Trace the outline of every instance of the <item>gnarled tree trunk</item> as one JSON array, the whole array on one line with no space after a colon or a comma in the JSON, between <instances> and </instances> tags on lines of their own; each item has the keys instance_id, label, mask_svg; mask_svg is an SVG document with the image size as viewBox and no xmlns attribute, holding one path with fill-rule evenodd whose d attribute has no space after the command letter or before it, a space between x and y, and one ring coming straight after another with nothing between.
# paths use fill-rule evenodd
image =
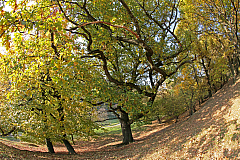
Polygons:
<instances>
[{"instance_id":1,"label":"gnarled tree trunk","mask_svg":"<svg viewBox=\"0 0 240 160\"><path fill-rule=\"evenodd\" d=\"M134 142L134 140L132 135L131 126L131 122L130 124L128 113L124 112L126 111L121 111L121 118L120 120L122 132L123 137L123 141L122 144L128 144L132 142Z\"/></svg>"}]
</instances>

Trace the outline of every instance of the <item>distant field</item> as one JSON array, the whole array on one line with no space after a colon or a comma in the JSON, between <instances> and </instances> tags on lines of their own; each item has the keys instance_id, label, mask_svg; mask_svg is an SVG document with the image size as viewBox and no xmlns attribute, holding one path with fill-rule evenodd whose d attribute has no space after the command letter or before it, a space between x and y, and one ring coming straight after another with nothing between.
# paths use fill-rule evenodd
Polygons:
<instances>
[{"instance_id":1,"label":"distant field","mask_svg":"<svg viewBox=\"0 0 240 160\"><path fill-rule=\"evenodd\" d=\"M120 123L118 119L114 119L112 120L107 120L103 122L99 122L100 125L105 126L112 126Z\"/></svg>"}]
</instances>

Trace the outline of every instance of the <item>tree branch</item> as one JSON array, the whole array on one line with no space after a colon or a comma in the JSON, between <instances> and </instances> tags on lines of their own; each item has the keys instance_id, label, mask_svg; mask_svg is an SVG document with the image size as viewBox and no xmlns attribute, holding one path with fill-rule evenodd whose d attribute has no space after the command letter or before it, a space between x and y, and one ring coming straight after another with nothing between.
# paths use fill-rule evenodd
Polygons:
<instances>
[{"instance_id":1,"label":"tree branch","mask_svg":"<svg viewBox=\"0 0 240 160\"><path fill-rule=\"evenodd\" d=\"M92 21L94 22L90 22L84 23L80 25L77 26L80 27L86 26L92 24L104 24L117 28L122 28L128 31L134 35L137 39L140 39L140 36L136 33L130 29L125 26L115 25L111 24L110 22L98 21Z\"/></svg>"},{"instance_id":2,"label":"tree branch","mask_svg":"<svg viewBox=\"0 0 240 160\"><path fill-rule=\"evenodd\" d=\"M57 48L54 44L54 34L52 30L50 30L51 36L51 47L53 48L56 58L59 58L60 56L59 51L58 53Z\"/></svg>"},{"instance_id":3,"label":"tree branch","mask_svg":"<svg viewBox=\"0 0 240 160\"><path fill-rule=\"evenodd\" d=\"M15 126L12 128L13 129L6 133L5 133L3 129L0 127L0 130L2 133L0 136L8 136L9 135L16 130L16 127Z\"/></svg>"},{"instance_id":4,"label":"tree branch","mask_svg":"<svg viewBox=\"0 0 240 160\"><path fill-rule=\"evenodd\" d=\"M123 6L126 10L129 15L133 21L135 25L138 37L139 37L138 39L140 39L140 36L141 36L140 33L140 27L136 18L133 14L128 6L125 2L124 0L119 0L122 4Z\"/></svg>"},{"instance_id":5,"label":"tree branch","mask_svg":"<svg viewBox=\"0 0 240 160\"><path fill-rule=\"evenodd\" d=\"M119 81L111 76L111 74L110 74L108 69L106 57L105 57L103 52L99 50L98 51L101 56L100 57L101 61L102 59L103 65L103 69L109 81L115 83L116 85L127 86L131 87L132 88L137 90L139 94L145 93L143 94L147 96L150 97L154 95L155 94L145 91L144 91L137 85L133 83L127 82L123 82Z\"/></svg>"},{"instance_id":6,"label":"tree branch","mask_svg":"<svg viewBox=\"0 0 240 160\"><path fill-rule=\"evenodd\" d=\"M138 4L143 10L147 17L151 20L158 26L163 30L165 31L165 30L171 34L172 35L179 45L180 46L180 50L182 50L182 45L180 41L174 33L175 32L172 32L169 28L169 27L164 28L162 24L150 15L147 11L144 6L139 3L138 0L136 0Z\"/></svg>"}]
</instances>

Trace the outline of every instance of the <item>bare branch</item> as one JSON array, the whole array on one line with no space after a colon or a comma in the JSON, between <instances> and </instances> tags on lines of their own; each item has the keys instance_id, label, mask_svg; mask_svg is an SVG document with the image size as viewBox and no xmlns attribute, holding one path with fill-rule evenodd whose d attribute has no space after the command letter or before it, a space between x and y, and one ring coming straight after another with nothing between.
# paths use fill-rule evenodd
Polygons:
<instances>
[{"instance_id":1,"label":"bare branch","mask_svg":"<svg viewBox=\"0 0 240 160\"><path fill-rule=\"evenodd\" d=\"M72 20L67 16L60 3L59 0L56 0L59 7L64 16L68 21L77 26L80 25L78 23Z\"/></svg>"},{"instance_id":2,"label":"bare branch","mask_svg":"<svg viewBox=\"0 0 240 160\"><path fill-rule=\"evenodd\" d=\"M187 63L192 63L194 61L192 60L186 60L184 61L177 66L174 71L167 75L169 76L169 77L177 72L180 67Z\"/></svg>"},{"instance_id":3,"label":"bare branch","mask_svg":"<svg viewBox=\"0 0 240 160\"><path fill-rule=\"evenodd\" d=\"M147 96L150 97L154 95L154 93L149 93L151 92L144 91L137 85L133 83L129 82L123 82L116 79L112 77L110 73L109 72L108 68L107 61L106 57L105 57L103 52L100 50L94 50L89 53L90 54L96 54L96 52L99 56L99 59L101 59L103 63L103 65L102 66L105 73L105 74L110 82L112 82L117 85L124 86L128 86L132 88L132 89L136 89L140 95L141 93L142 95L142 93Z\"/></svg>"},{"instance_id":4,"label":"bare branch","mask_svg":"<svg viewBox=\"0 0 240 160\"><path fill-rule=\"evenodd\" d=\"M60 56L59 52L58 52L57 48L54 43L54 34L52 30L50 30L51 36L51 47L53 48L56 58L59 58Z\"/></svg>"},{"instance_id":5,"label":"bare branch","mask_svg":"<svg viewBox=\"0 0 240 160\"><path fill-rule=\"evenodd\" d=\"M94 21L92 22L88 22L81 25L78 25L78 27L81 27L92 24L104 24L117 28L122 28L128 31L134 35L137 39L140 39L139 35L130 29L125 26L115 25L114 25L109 22L99 21Z\"/></svg>"},{"instance_id":6,"label":"bare branch","mask_svg":"<svg viewBox=\"0 0 240 160\"><path fill-rule=\"evenodd\" d=\"M112 107L112 103L110 103L109 106L111 110L108 111L114 113L115 116L120 120L122 120L119 114L117 114L116 110L117 112L118 108L114 108Z\"/></svg>"},{"instance_id":7,"label":"bare branch","mask_svg":"<svg viewBox=\"0 0 240 160\"><path fill-rule=\"evenodd\" d=\"M140 39L140 36L141 36L140 33L140 27L136 18L133 14L128 6L125 2L124 0L119 0L122 4L126 10L133 21L135 25L138 37L139 37L138 39Z\"/></svg>"},{"instance_id":8,"label":"bare branch","mask_svg":"<svg viewBox=\"0 0 240 160\"><path fill-rule=\"evenodd\" d=\"M182 49L182 45L180 41L174 33L174 32L171 31L169 27L164 28L163 25L165 23L162 24L150 15L144 7L143 5L142 5L136 0L139 5L143 10L147 17L160 27L161 29L165 31L165 30L171 34L177 42L179 44L180 48L181 51Z\"/></svg>"},{"instance_id":9,"label":"bare branch","mask_svg":"<svg viewBox=\"0 0 240 160\"><path fill-rule=\"evenodd\" d=\"M76 34L81 35L86 39L88 40L88 38L86 34L74 31L73 31L70 29L63 29L70 32L73 34Z\"/></svg>"}]
</instances>

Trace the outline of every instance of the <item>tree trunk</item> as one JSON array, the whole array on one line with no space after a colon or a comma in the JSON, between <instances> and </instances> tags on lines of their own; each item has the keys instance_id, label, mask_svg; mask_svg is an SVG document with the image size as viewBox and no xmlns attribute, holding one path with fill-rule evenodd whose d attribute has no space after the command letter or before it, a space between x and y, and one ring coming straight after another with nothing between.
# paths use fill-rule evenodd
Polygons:
<instances>
[{"instance_id":1,"label":"tree trunk","mask_svg":"<svg viewBox=\"0 0 240 160\"><path fill-rule=\"evenodd\" d=\"M208 91L209 97L212 97L212 86L210 78L209 71L206 65L205 66L205 62L204 58L202 58L202 62L201 63L204 69L206 75L208 86L209 84L209 88ZM208 62L208 66L210 66L210 63L209 65L210 62Z\"/></svg>"},{"instance_id":2,"label":"tree trunk","mask_svg":"<svg viewBox=\"0 0 240 160\"><path fill-rule=\"evenodd\" d=\"M234 67L233 60L232 58L228 56L228 61L230 68L233 78L233 82L235 82L236 78Z\"/></svg>"},{"instance_id":3,"label":"tree trunk","mask_svg":"<svg viewBox=\"0 0 240 160\"><path fill-rule=\"evenodd\" d=\"M73 134L72 133L71 137L73 145L75 145Z\"/></svg>"},{"instance_id":4,"label":"tree trunk","mask_svg":"<svg viewBox=\"0 0 240 160\"><path fill-rule=\"evenodd\" d=\"M123 137L123 141L122 144L128 144L132 142L134 142L131 129L131 125L129 119L128 113L124 112L126 111L121 111L121 118L120 120L122 132Z\"/></svg>"},{"instance_id":5,"label":"tree trunk","mask_svg":"<svg viewBox=\"0 0 240 160\"><path fill-rule=\"evenodd\" d=\"M192 89L191 93L190 104L190 110L189 114L190 116L194 114L193 113L195 112L195 104L193 102L194 96L194 92Z\"/></svg>"},{"instance_id":6,"label":"tree trunk","mask_svg":"<svg viewBox=\"0 0 240 160\"><path fill-rule=\"evenodd\" d=\"M158 115L157 114L157 119L159 124L163 123L162 122L162 119L161 121L162 118L160 119Z\"/></svg>"},{"instance_id":7,"label":"tree trunk","mask_svg":"<svg viewBox=\"0 0 240 160\"><path fill-rule=\"evenodd\" d=\"M69 142L68 140L64 139L62 140L67 149L70 154L77 154L72 146Z\"/></svg>"},{"instance_id":8,"label":"tree trunk","mask_svg":"<svg viewBox=\"0 0 240 160\"><path fill-rule=\"evenodd\" d=\"M193 108L191 107L189 111L189 116L192 116L194 112Z\"/></svg>"},{"instance_id":9,"label":"tree trunk","mask_svg":"<svg viewBox=\"0 0 240 160\"><path fill-rule=\"evenodd\" d=\"M49 154L50 153L55 153L52 142L51 142L50 138L46 138L46 142Z\"/></svg>"},{"instance_id":10,"label":"tree trunk","mask_svg":"<svg viewBox=\"0 0 240 160\"><path fill-rule=\"evenodd\" d=\"M175 122L176 124L179 120L179 115L178 115L174 118L176 118Z\"/></svg>"},{"instance_id":11,"label":"tree trunk","mask_svg":"<svg viewBox=\"0 0 240 160\"><path fill-rule=\"evenodd\" d=\"M236 75L239 75L239 60L237 56L235 54L234 59L234 66Z\"/></svg>"}]
</instances>

